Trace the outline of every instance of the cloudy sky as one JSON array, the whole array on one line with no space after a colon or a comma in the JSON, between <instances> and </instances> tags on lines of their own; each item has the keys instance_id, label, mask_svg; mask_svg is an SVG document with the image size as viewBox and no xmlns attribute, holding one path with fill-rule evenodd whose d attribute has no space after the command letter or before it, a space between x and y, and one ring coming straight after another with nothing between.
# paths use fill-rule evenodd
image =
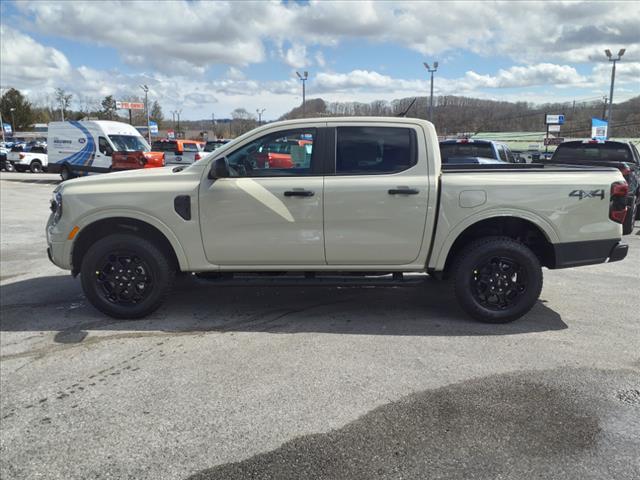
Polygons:
<instances>
[{"instance_id":1,"label":"cloudy sky","mask_svg":"<svg viewBox=\"0 0 640 480\"><path fill-rule=\"evenodd\" d=\"M427 73L422 62L439 61L435 84L435 93L536 102L595 99L607 95L611 69L602 50L628 49L617 68L615 101L640 94L640 2L428 2L234 1L50 1L1 1L0 86L18 88L40 103L57 87L65 88L83 103L111 94L118 98L140 94L139 83L149 84L151 99L158 99L165 110L182 109L182 118L192 119L228 117L233 108L243 107L251 112L265 107L265 118L273 119L301 103L301 89L294 71L308 70L307 98L321 97L330 101L358 101L387 100L428 93Z\"/></svg>"}]
</instances>

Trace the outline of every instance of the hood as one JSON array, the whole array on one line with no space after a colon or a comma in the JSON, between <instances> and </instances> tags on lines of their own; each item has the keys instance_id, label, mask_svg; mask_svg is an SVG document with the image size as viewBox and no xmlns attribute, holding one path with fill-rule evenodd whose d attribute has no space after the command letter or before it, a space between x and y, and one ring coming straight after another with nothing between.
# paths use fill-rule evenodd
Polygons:
<instances>
[{"instance_id":1,"label":"hood","mask_svg":"<svg viewBox=\"0 0 640 480\"><path fill-rule=\"evenodd\" d=\"M94 186L98 188L104 186L132 184L130 188L134 189L136 184L152 182L173 181L180 181L180 179L193 178L199 178L204 168L204 164L192 164L180 171L173 171L177 169L176 165L172 166L153 168L137 169L101 174L97 174L65 181L61 185L64 190L79 187L90 187Z\"/></svg>"}]
</instances>

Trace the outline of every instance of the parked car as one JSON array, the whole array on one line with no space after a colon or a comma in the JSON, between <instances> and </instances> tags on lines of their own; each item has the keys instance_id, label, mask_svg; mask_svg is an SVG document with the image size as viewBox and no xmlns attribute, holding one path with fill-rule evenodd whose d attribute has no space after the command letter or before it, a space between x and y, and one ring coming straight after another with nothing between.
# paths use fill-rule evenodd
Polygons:
<instances>
[{"instance_id":1,"label":"parked car","mask_svg":"<svg viewBox=\"0 0 640 480\"><path fill-rule=\"evenodd\" d=\"M221 139L219 140L213 140L207 141L204 147L204 152L211 152L224 145L229 142L229 140Z\"/></svg>"},{"instance_id":2,"label":"parked car","mask_svg":"<svg viewBox=\"0 0 640 480\"><path fill-rule=\"evenodd\" d=\"M629 190L627 199L629 211L623 226L623 235L632 233L635 220L640 219L640 154L637 148L631 141L616 141L580 140L563 142L558 146L549 162L556 164L584 165L610 167L618 169L622 174L629 186Z\"/></svg>"},{"instance_id":3,"label":"parked car","mask_svg":"<svg viewBox=\"0 0 640 480\"><path fill-rule=\"evenodd\" d=\"M81 175L86 175L90 173L105 173L112 170L112 155L116 152L128 152L149 151L149 146L147 142L133 126L121 122L109 121L70 121L66 122L51 122L48 129L49 161L49 172L59 173L63 181Z\"/></svg>"},{"instance_id":4,"label":"parked car","mask_svg":"<svg viewBox=\"0 0 640 480\"><path fill-rule=\"evenodd\" d=\"M440 147L441 157L443 164L450 163L460 163L465 158L483 158L496 160L511 163L526 163L521 159L516 157L506 144L498 142L486 140L464 139L440 140Z\"/></svg>"},{"instance_id":5,"label":"parked car","mask_svg":"<svg viewBox=\"0 0 640 480\"><path fill-rule=\"evenodd\" d=\"M112 171L119 171L143 168L155 168L165 166L164 153L162 152L155 152L149 151L135 150L133 151L124 151L114 152L112 155Z\"/></svg>"},{"instance_id":6,"label":"parked car","mask_svg":"<svg viewBox=\"0 0 640 480\"><path fill-rule=\"evenodd\" d=\"M4 170L10 172L15 171L15 168L12 163L7 160L7 155L10 150L10 146L7 146L6 142L0 142L0 170Z\"/></svg>"},{"instance_id":7,"label":"parked car","mask_svg":"<svg viewBox=\"0 0 640 480\"><path fill-rule=\"evenodd\" d=\"M152 150L155 152L160 152L164 153L165 165L188 165L198 161L204 158L204 142L192 140L179 140L159 140L152 143Z\"/></svg>"},{"instance_id":8,"label":"parked car","mask_svg":"<svg viewBox=\"0 0 640 480\"><path fill-rule=\"evenodd\" d=\"M80 276L85 296L98 310L116 318L140 318L156 310L168 295L177 271L223 273L222 282L232 282L237 275L247 285L247 272L260 272L254 280L262 282L271 273L271 280L323 285L360 283L402 285L404 272L428 272L436 278L450 278L461 307L479 321L502 323L521 317L535 305L542 287L542 267L563 268L622 260L629 249L621 240L627 184L618 170L594 167L515 165L457 165L454 170L442 170L435 126L421 119L374 117L299 119L274 123L257 128L186 168L145 169L65 181L55 189L46 231L49 257L58 266ZM296 168L261 168L250 161L252 154L282 138L310 140L310 164Z\"/></svg>"},{"instance_id":9,"label":"parked car","mask_svg":"<svg viewBox=\"0 0 640 480\"><path fill-rule=\"evenodd\" d=\"M23 147L19 145L13 147L7 155L7 161L11 163L15 170L22 172L29 171L33 173L41 173L47 170L48 162L47 146L45 145L34 142Z\"/></svg>"}]
</instances>

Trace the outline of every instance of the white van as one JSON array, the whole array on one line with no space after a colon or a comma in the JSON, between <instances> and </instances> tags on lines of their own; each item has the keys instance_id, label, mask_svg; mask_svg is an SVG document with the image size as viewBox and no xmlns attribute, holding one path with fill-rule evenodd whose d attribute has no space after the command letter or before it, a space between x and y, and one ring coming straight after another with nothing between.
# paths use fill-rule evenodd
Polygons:
<instances>
[{"instance_id":1,"label":"white van","mask_svg":"<svg viewBox=\"0 0 640 480\"><path fill-rule=\"evenodd\" d=\"M68 121L64 122L50 122L48 130L48 172L59 173L64 180L93 172L104 173L111 171L113 151L149 151L150 147L146 141L133 126L121 122L111 121Z\"/></svg>"}]
</instances>

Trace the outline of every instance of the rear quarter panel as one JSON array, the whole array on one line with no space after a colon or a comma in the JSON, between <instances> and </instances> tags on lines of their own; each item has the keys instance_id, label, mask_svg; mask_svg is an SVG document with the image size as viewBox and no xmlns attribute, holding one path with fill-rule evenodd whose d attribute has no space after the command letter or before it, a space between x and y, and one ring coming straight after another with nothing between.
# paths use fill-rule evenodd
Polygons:
<instances>
[{"instance_id":1,"label":"rear quarter panel","mask_svg":"<svg viewBox=\"0 0 640 480\"><path fill-rule=\"evenodd\" d=\"M444 172L441 178L441 193L439 213L433 251L428 267L443 270L447 255L456 238L468 227L487 218L511 216L529 220L540 228L551 243L563 243L620 238L622 234L622 226L609 219L610 183L624 180L620 172L615 170L599 171L554 171L521 170L493 172ZM604 198L571 196L571 192L582 190L588 192L604 189ZM469 206L461 201L461 195L476 198L486 198L484 202Z\"/></svg>"}]
</instances>

